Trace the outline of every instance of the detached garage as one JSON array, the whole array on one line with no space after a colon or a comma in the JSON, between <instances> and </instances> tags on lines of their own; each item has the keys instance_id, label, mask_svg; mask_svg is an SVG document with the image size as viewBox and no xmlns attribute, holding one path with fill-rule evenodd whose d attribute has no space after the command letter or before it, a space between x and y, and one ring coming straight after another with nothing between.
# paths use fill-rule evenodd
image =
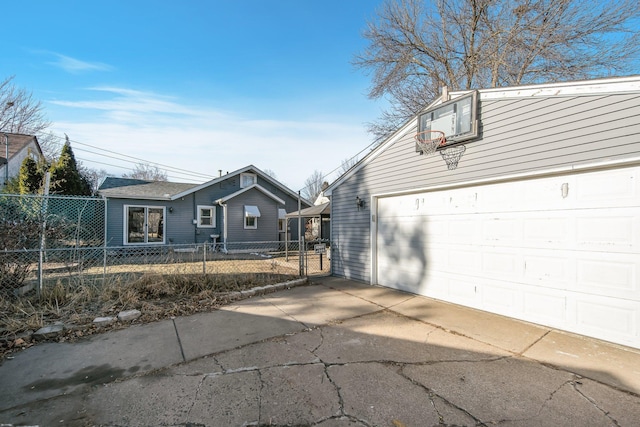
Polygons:
<instances>
[{"instance_id":1,"label":"detached garage","mask_svg":"<svg viewBox=\"0 0 640 427\"><path fill-rule=\"evenodd\" d=\"M388 139L327 189L332 198L332 266L334 275L365 281L640 348L640 78L632 77L545 85L484 90L445 95Z\"/></svg>"}]
</instances>

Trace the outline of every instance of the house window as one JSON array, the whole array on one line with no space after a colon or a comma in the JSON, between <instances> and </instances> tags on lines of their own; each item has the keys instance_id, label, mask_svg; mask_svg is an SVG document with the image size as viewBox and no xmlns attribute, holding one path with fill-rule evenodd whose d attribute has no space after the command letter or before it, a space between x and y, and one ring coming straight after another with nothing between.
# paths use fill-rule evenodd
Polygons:
<instances>
[{"instance_id":1,"label":"house window","mask_svg":"<svg viewBox=\"0 0 640 427\"><path fill-rule=\"evenodd\" d=\"M256 174L248 173L242 173L240 176L240 186L241 188L245 188L255 184L257 184L257 176Z\"/></svg>"},{"instance_id":2,"label":"house window","mask_svg":"<svg viewBox=\"0 0 640 427\"><path fill-rule=\"evenodd\" d=\"M284 209L279 209L278 228L279 232L285 232L286 230L286 210Z\"/></svg>"},{"instance_id":3,"label":"house window","mask_svg":"<svg viewBox=\"0 0 640 427\"><path fill-rule=\"evenodd\" d=\"M210 206L198 205L197 210L198 208L197 219L197 226L200 228L215 228L216 224L215 206Z\"/></svg>"},{"instance_id":4,"label":"house window","mask_svg":"<svg viewBox=\"0 0 640 427\"><path fill-rule=\"evenodd\" d=\"M257 206L246 205L244 208L244 229L257 229L257 220L261 215L259 210Z\"/></svg>"},{"instance_id":5,"label":"house window","mask_svg":"<svg viewBox=\"0 0 640 427\"><path fill-rule=\"evenodd\" d=\"M164 243L165 229L164 219L165 215L165 207L145 206L136 206L124 205L125 227L124 244L140 244L155 243L160 244Z\"/></svg>"}]
</instances>

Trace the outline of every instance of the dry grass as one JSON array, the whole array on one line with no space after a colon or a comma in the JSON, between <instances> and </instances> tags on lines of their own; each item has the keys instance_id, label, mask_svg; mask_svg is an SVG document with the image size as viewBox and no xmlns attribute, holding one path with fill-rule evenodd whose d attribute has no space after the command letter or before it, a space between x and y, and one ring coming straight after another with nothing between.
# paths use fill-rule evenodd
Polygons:
<instances>
[{"instance_id":1,"label":"dry grass","mask_svg":"<svg viewBox=\"0 0 640 427\"><path fill-rule=\"evenodd\" d=\"M44 287L39 298L35 294L16 298L0 298L0 358L4 357L8 352L33 345L32 333L43 326L63 322L68 329L58 340L65 341L124 326L118 322L107 328L98 328L93 325L93 318L115 316L122 310L139 309L143 314L135 323L144 323L166 318L213 310L228 302L230 293L291 280L297 277L289 272L276 272L221 274L207 274L188 272L165 274L158 272L137 273L129 271L110 275L106 282L102 284L102 276L84 274L79 278L61 277Z\"/></svg>"}]
</instances>

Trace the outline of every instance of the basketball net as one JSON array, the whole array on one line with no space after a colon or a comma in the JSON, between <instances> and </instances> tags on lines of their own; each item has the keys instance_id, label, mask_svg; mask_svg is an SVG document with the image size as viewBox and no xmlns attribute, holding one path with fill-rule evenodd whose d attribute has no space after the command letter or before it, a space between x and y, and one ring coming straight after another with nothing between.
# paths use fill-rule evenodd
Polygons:
<instances>
[{"instance_id":1,"label":"basketball net","mask_svg":"<svg viewBox=\"0 0 640 427\"><path fill-rule=\"evenodd\" d=\"M443 145L446 141L444 132L435 130L426 130L428 131L423 131L416 134L415 137L416 142L422 153L426 155L434 153L439 146Z\"/></svg>"},{"instance_id":2,"label":"basketball net","mask_svg":"<svg viewBox=\"0 0 640 427\"><path fill-rule=\"evenodd\" d=\"M447 165L448 170L452 170L457 168L458 163L460 159L466 150L466 145L458 145L442 149L440 152Z\"/></svg>"}]
</instances>

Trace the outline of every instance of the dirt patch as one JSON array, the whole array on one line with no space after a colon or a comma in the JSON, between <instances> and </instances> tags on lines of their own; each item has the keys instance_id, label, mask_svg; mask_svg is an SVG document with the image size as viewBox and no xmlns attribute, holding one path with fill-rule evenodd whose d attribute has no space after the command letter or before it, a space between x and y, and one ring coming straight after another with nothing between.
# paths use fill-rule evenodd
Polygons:
<instances>
[{"instance_id":1,"label":"dirt patch","mask_svg":"<svg viewBox=\"0 0 640 427\"><path fill-rule=\"evenodd\" d=\"M242 297L241 292L258 287L291 281L299 277L291 274L263 273L207 274L170 274L152 273L134 274L129 274L111 277L109 283L97 284L57 282L54 286L47 286L38 298L35 294L12 298L0 298L0 361L12 353L37 344L33 336L35 331L47 325L64 324L64 332L48 341L73 341L95 334L128 327L133 324L148 323L163 319L211 311ZM115 322L97 327L92 321L98 317L115 317L120 311L138 309L143 315L131 322Z\"/></svg>"}]
</instances>

